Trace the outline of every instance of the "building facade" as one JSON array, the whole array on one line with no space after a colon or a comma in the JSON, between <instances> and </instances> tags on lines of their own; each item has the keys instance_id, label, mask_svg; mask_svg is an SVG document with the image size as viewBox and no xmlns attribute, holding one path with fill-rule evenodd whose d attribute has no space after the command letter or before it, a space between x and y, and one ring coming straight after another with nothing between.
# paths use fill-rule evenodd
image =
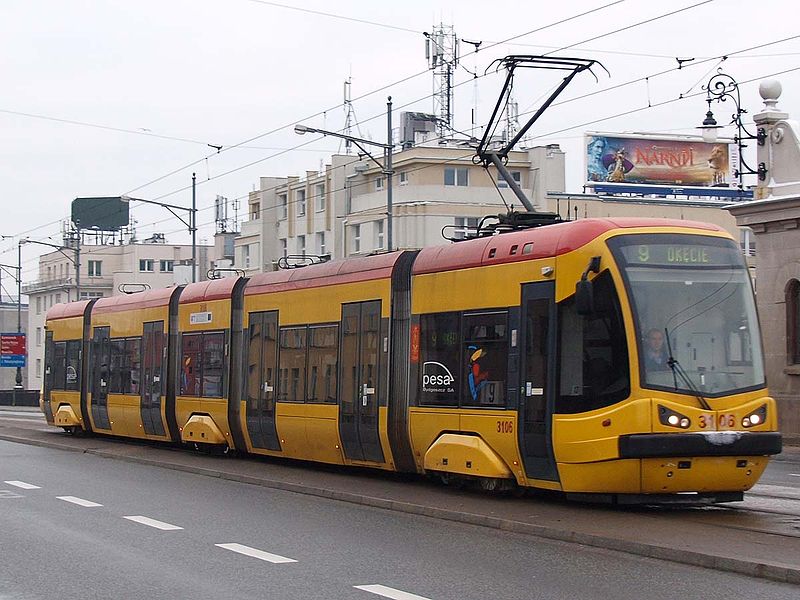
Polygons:
<instances>
[{"instance_id":1,"label":"building facade","mask_svg":"<svg viewBox=\"0 0 800 600\"><path fill-rule=\"evenodd\" d=\"M763 163L767 171L765 179L759 182L756 192L756 200L730 208L739 224L753 229L758 245L756 271L758 275L757 302L763 340L767 382L770 393L778 403L780 429L788 443L800 443L800 126L777 108L777 101L781 93L780 83L762 82L759 90L765 102L765 108L753 117L757 127L765 132L764 144L757 147L757 164Z\"/></svg>"},{"instance_id":2,"label":"building facade","mask_svg":"<svg viewBox=\"0 0 800 600\"><path fill-rule=\"evenodd\" d=\"M39 389L42 383L45 330L45 317L47 310L55 304L77 300L104 297L191 282L192 278L191 266L192 246L167 244L163 235L157 234L144 242L115 245L82 245L80 255L80 289L76 286L74 255L72 250L50 252L39 257L37 280L23 282L22 293L28 296L29 309L26 323L29 331L28 352L29 366L27 382L28 389ZM198 280L203 280L214 263L214 246L197 245Z\"/></svg>"}]
</instances>

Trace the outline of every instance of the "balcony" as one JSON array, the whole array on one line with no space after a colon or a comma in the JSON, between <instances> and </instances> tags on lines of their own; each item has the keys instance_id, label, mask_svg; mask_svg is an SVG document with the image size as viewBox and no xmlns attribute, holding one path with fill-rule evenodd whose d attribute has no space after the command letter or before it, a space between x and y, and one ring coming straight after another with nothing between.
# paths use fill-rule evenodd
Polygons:
<instances>
[{"instance_id":1,"label":"balcony","mask_svg":"<svg viewBox=\"0 0 800 600\"><path fill-rule=\"evenodd\" d=\"M22 293L28 295L51 291L70 289L75 287L75 281L73 276L70 277L41 279L28 282L23 282L21 289ZM113 277L94 277L81 276L81 288L104 288L111 289L113 286Z\"/></svg>"}]
</instances>

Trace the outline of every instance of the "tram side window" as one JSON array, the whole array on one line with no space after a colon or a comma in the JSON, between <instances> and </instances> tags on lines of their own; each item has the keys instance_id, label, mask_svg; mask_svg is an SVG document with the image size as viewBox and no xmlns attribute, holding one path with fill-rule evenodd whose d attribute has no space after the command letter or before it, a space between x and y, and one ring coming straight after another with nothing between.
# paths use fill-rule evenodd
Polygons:
<instances>
[{"instance_id":1,"label":"tram side window","mask_svg":"<svg viewBox=\"0 0 800 600\"><path fill-rule=\"evenodd\" d=\"M559 304L559 368L556 413L578 413L610 405L624 400L630 394L630 381L627 344L619 301L610 273L605 270L593 281L595 312L588 316L578 315L573 297Z\"/></svg>"},{"instance_id":2,"label":"tram side window","mask_svg":"<svg viewBox=\"0 0 800 600\"><path fill-rule=\"evenodd\" d=\"M224 350L224 333L220 332L218 333L204 333L202 337L203 346L202 351L203 358L202 363L202 397L221 397L223 392Z\"/></svg>"},{"instance_id":3,"label":"tram side window","mask_svg":"<svg viewBox=\"0 0 800 600\"><path fill-rule=\"evenodd\" d=\"M52 389L62 390L65 389L66 359L66 342L56 342L54 345L54 354L52 366L53 370Z\"/></svg>"},{"instance_id":4,"label":"tram side window","mask_svg":"<svg viewBox=\"0 0 800 600\"><path fill-rule=\"evenodd\" d=\"M508 365L508 322L507 311L499 312L472 314L465 314L463 318L463 350L464 384L462 390L462 406L487 406L494 407L505 406Z\"/></svg>"},{"instance_id":5,"label":"tram side window","mask_svg":"<svg viewBox=\"0 0 800 600\"><path fill-rule=\"evenodd\" d=\"M81 341L76 340L66 342L66 367L65 371L66 381L65 389L71 391L76 391L80 389L80 380L81 368L80 364L81 350Z\"/></svg>"},{"instance_id":6,"label":"tram side window","mask_svg":"<svg viewBox=\"0 0 800 600\"><path fill-rule=\"evenodd\" d=\"M295 327L293 328L281 328L280 334L279 371L280 371L278 400L285 402L305 402L306 368L306 327Z\"/></svg>"},{"instance_id":7,"label":"tram side window","mask_svg":"<svg viewBox=\"0 0 800 600\"><path fill-rule=\"evenodd\" d=\"M198 333L183 334L182 339L182 346L180 372L180 395L185 396L196 396L201 396L202 368L201 358L202 354L202 334Z\"/></svg>"},{"instance_id":8,"label":"tram side window","mask_svg":"<svg viewBox=\"0 0 800 600\"><path fill-rule=\"evenodd\" d=\"M420 315L420 344L421 382L419 399L420 405L451 406L458 406L459 401L461 376L460 329L460 316L458 312L449 312Z\"/></svg>"},{"instance_id":9,"label":"tram side window","mask_svg":"<svg viewBox=\"0 0 800 600\"><path fill-rule=\"evenodd\" d=\"M137 395L141 392L139 387L141 366L140 355L141 338L116 338L110 340L110 364L109 393L118 394Z\"/></svg>"},{"instance_id":10,"label":"tram side window","mask_svg":"<svg viewBox=\"0 0 800 600\"><path fill-rule=\"evenodd\" d=\"M337 377L338 326L312 326L308 328L308 371L307 398L308 402L319 402L336 403Z\"/></svg>"}]
</instances>

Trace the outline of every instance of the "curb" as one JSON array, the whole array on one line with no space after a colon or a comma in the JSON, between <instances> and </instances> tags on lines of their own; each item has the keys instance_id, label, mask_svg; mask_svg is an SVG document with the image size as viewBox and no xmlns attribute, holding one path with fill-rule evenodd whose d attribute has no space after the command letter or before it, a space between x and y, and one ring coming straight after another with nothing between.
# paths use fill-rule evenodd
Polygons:
<instances>
[{"instance_id":1,"label":"curb","mask_svg":"<svg viewBox=\"0 0 800 600\"><path fill-rule=\"evenodd\" d=\"M800 568L795 568L719 556L593 534L584 533L472 513L466 513L412 503L362 495L283 481L229 473L220 470L197 467L139 457L126 456L106 450L88 448L82 449L55 442L36 440L0 433L0 440L62 450L89 454L134 463L158 467L226 480L382 509L495 529L519 534L616 551L683 564L729 572L791 584L800 584Z\"/></svg>"}]
</instances>

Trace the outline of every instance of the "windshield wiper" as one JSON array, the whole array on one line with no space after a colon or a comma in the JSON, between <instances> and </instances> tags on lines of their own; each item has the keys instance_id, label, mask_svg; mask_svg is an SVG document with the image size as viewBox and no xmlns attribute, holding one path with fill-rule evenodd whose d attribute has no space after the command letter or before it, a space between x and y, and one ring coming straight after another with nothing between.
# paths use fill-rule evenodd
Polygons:
<instances>
[{"instance_id":1,"label":"windshield wiper","mask_svg":"<svg viewBox=\"0 0 800 600\"><path fill-rule=\"evenodd\" d=\"M676 390L678 390L678 375L681 378L688 388L695 396L698 400L701 406L706 410L712 410L707 401L701 393L695 386L689 377L672 354L671 344L668 330L665 326L665 335L669 355L667 363L673 372L674 384Z\"/></svg>"}]
</instances>

